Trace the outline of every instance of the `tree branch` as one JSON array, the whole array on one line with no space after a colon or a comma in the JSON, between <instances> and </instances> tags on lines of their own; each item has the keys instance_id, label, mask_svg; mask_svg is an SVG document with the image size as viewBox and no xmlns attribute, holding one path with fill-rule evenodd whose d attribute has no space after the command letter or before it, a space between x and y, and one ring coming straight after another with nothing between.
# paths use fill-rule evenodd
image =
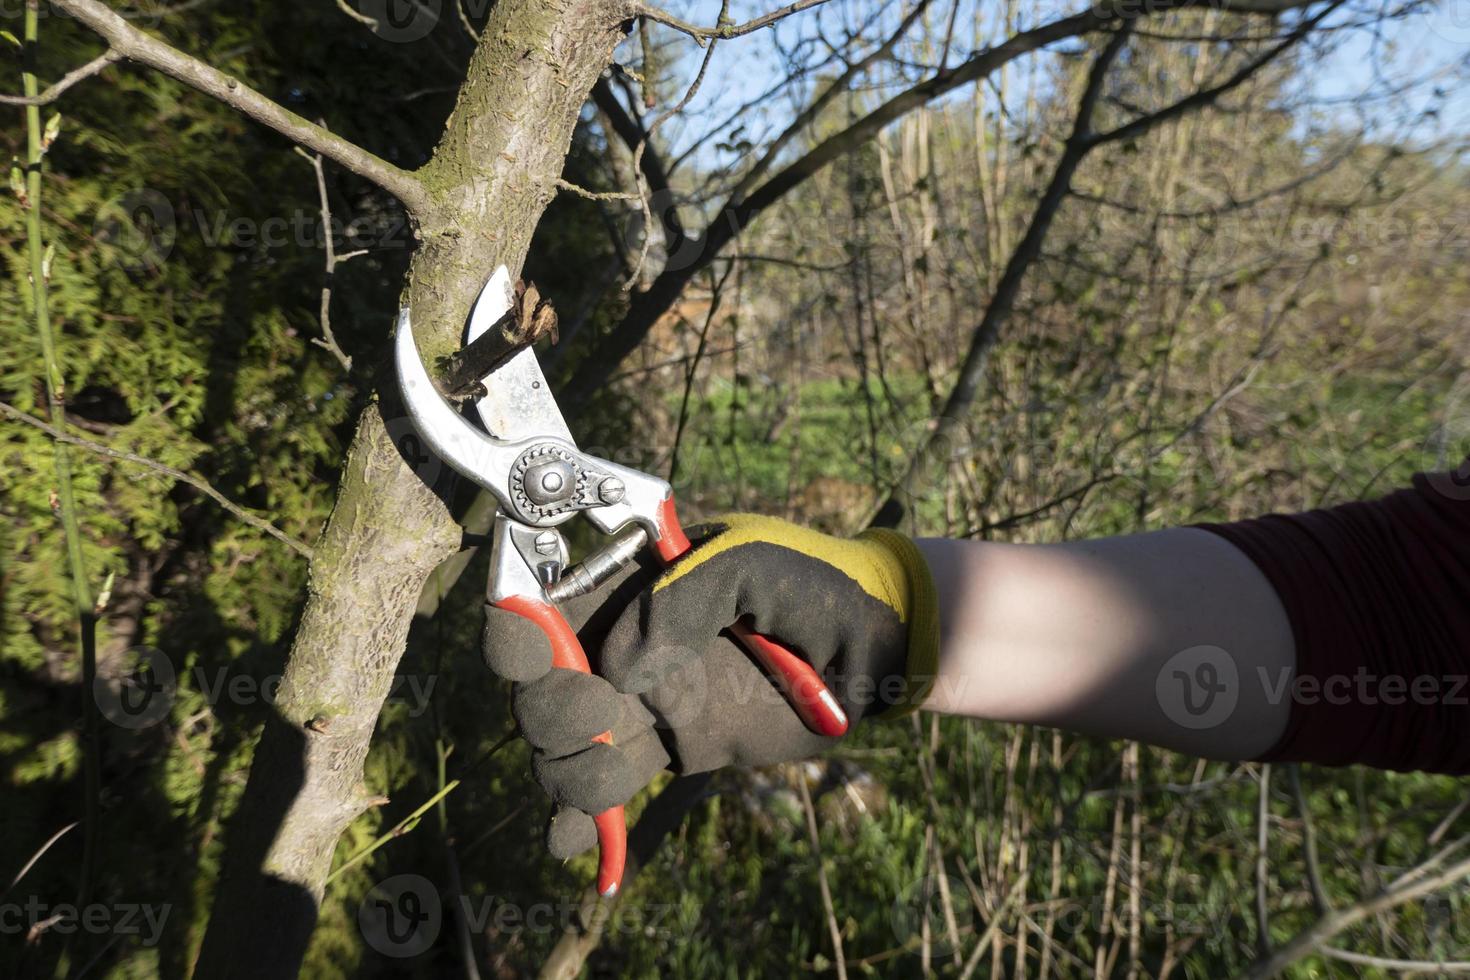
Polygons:
<instances>
[{"instance_id":1,"label":"tree branch","mask_svg":"<svg viewBox=\"0 0 1470 980\"><path fill-rule=\"evenodd\" d=\"M557 188L588 200L597 201L638 201L640 196L632 192L612 191L604 192L594 191L560 178L556 182Z\"/></svg>"},{"instance_id":2,"label":"tree branch","mask_svg":"<svg viewBox=\"0 0 1470 980\"><path fill-rule=\"evenodd\" d=\"M338 265L365 254L367 250L358 250L339 257L336 253L331 211L322 154L309 154L297 146L296 152L309 161L314 171L318 189L323 229L325 253L325 276L320 298L320 316L323 338L312 338L312 343L326 350L334 356L345 371L351 372L353 359L341 349L336 340L330 321L330 308L334 285L334 278Z\"/></svg>"},{"instance_id":3,"label":"tree branch","mask_svg":"<svg viewBox=\"0 0 1470 980\"><path fill-rule=\"evenodd\" d=\"M47 105L57 100L62 94L75 85L84 80L98 74L122 59L122 55L114 50L110 49L101 55L84 65L70 72L61 79L36 96L22 96L0 95L0 104L26 106L38 106Z\"/></svg>"},{"instance_id":4,"label":"tree branch","mask_svg":"<svg viewBox=\"0 0 1470 980\"><path fill-rule=\"evenodd\" d=\"M955 384L928 438L915 454L902 478L877 511L901 514L905 499L916 495L918 482L927 474L935 448L945 443L973 406L988 357L1012 311L1027 272L1039 255L1052 223L1068 193L1077 170L1084 158L1098 144L1092 135L1092 118L1109 70L1129 38L1132 22L1123 22L1093 61L1074 119L1074 123L1052 175L1035 208L1022 240L1018 243L977 326Z\"/></svg>"},{"instance_id":5,"label":"tree branch","mask_svg":"<svg viewBox=\"0 0 1470 980\"><path fill-rule=\"evenodd\" d=\"M699 27L682 20L662 10L640 3L634 7L634 16L660 23L690 36L702 46L709 39L727 39L742 36L773 25L783 19L807 9L824 4L829 0L797 0L785 7L739 25L726 23L723 14L718 25L710 28Z\"/></svg>"},{"instance_id":6,"label":"tree branch","mask_svg":"<svg viewBox=\"0 0 1470 980\"><path fill-rule=\"evenodd\" d=\"M782 150L798 135L807 128L833 99L848 89L853 80L877 62L888 56L914 23L922 16L932 0L920 0L884 42L864 57L854 62L815 97L772 142L749 172L743 177L731 195L733 201L740 201L747 191L770 170Z\"/></svg>"},{"instance_id":7,"label":"tree branch","mask_svg":"<svg viewBox=\"0 0 1470 980\"><path fill-rule=\"evenodd\" d=\"M1305 20L1280 42L1219 84L1198 91L1162 109L1104 133L1093 133L1091 121L1108 67L1134 23L1127 20L1095 62L1075 120L1052 179L1037 206L1024 237L1012 255L981 320L961 368L959 377L926 444L916 453L907 472L882 505L881 510L903 506L902 498L913 494L931 462L934 447L944 444L972 408L989 352L999 340L999 331L1009 318L1027 270L1040 255L1044 240L1056 213L1069 192L1078 166L1093 148L1127 138L1137 138L1161 124L1209 104L1240 85L1311 32L1327 16L1341 5L1342 0L1335 0L1314 16Z\"/></svg>"},{"instance_id":8,"label":"tree branch","mask_svg":"<svg viewBox=\"0 0 1470 980\"><path fill-rule=\"evenodd\" d=\"M203 479L146 457L117 449L80 437L69 434L6 403L0 401L0 413L38 429L57 441L84 449L95 454L143 467L195 488L206 495L244 523L274 538L308 559L313 555L311 547L289 535L231 501Z\"/></svg>"},{"instance_id":9,"label":"tree branch","mask_svg":"<svg viewBox=\"0 0 1470 980\"><path fill-rule=\"evenodd\" d=\"M742 229L783 196L834 161L860 147L891 122L961 86L981 80L1012 61L1058 41L1112 28L1120 21L1132 22L1176 8L1204 7L1271 16L1310 4L1311 0L1159 0L1139 6L1105 0L1082 11L1015 34L1000 43L981 50L953 69L940 68L929 78L886 101L864 117L824 141L774 175L746 197L733 196L709 223L698 255L686 256L679 268L665 270L644 292L636 294L623 321L606 335L597 349L584 360L564 390L567 400L585 399L601 387L691 281Z\"/></svg>"},{"instance_id":10,"label":"tree branch","mask_svg":"<svg viewBox=\"0 0 1470 980\"><path fill-rule=\"evenodd\" d=\"M629 290L638 283L651 246L652 209L649 189L642 176L642 159L655 132L669 119L683 111L699 91L711 63L718 39L710 43L694 80L680 100L653 120L634 150L633 168L635 180L639 183L639 198L644 220L644 232L640 250L624 289ZM720 19L724 20L729 7L729 0L722 0ZM677 243L669 241L670 254Z\"/></svg>"},{"instance_id":11,"label":"tree branch","mask_svg":"<svg viewBox=\"0 0 1470 980\"><path fill-rule=\"evenodd\" d=\"M708 225L699 255L691 256L677 268L665 269L644 292L636 294L625 317L582 364L567 385L565 395L567 401L581 401L600 388L691 281L749 223L787 193L837 159L858 148L887 125L907 113L959 87L977 81L1015 59L1054 42L1107 27L1118 16L1109 2L1020 33L997 45L982 50L953 70L944 69L892 98L782 169L749 195L731 199ZM1167 8L1184 0L1158 0L1150 9Z\"/></svg>"},{"instance_id":12,"label":"tree branch","mask_svg":"<svg viewBox=\"0 0 1470 980\"><path fill-rule=\"evenodd\" d=\"M413 174L380 158L352 142L306 120L217 69L136 28L98 0L51 0L52 5L76 18L107 40L117 55L158 70L230 106L297 143L324 156L395 195L412 213L423 214L430 206L428 191Z\"/></svg>"},{"instance_id":13,"label":"tree branch","mask_svg":"<svg viewBox=\"0 0 1470 980\"><path fill-rule=\"evenodd\" d=\"M1395 972L1420 972L1433 974L1470 973L1470 961L1445 961L1411 960L1382 957L1356 953L1332 947L1325 947L1321 950L1322 956L1357 965Z\"/></svg>"},{"instance_id":14,"label":"tree branch","mask_svg":"<svg viewBox=\"0 0 1470 980\"><path fill-rule=\"evenodd\" d=\"M33 101L24 110L26 125L26 164L23 197L33 320L43 359L46 416L59 426L65 426L65 381L49 306L49 282L54 245L45 243L42 196L44 160L49 144L41 122L39 101ZM53 469L56 479L52 509L61 526L66 551L77 630L83 689L90 691L97 676L96 610L88 579L69 452L64 444L53 445ZM83 854L78 877L77 906L84 906L90 901L100 830L100 746L97 709L92 697L84 699L81 740L83 760L84 826ZM39 36L39 10L35 2L25 6L22 83L25 97L37 100L39 83L36 71Z\"/></svg>"},{"instance_id":15,"label":"tree branch","mask_svg":"<svg viewBox=\"0 0 1470 980\"><path fill-rule=\"evenodd\" d=\"M669 172L660 154L648 144L648 132L637 118L626 111L605 78L600 78L592 91L593 102L606 118L613 131L632 153L636 153L640 144L646 148L638 161L644 181L653 193L668 193L670 186ZM670 202L669 206L661 210L660 217L670 249L683 241L685 232L676 207ZM628 195L634 200L641 200L641 194Z\"/></svg>"},{"instance_id":16,"label":"tree branch","mask_svg":"<svg viewBox=\"0 0 1470 980\"><path fill-rule=\"evenodd\" d=\"M1326 955L1341 955L1342 951L1321 949L1329 940L1351 926L1374 915L1391 909L1470 875L1470 858L1464 859L1436 873L1432 873L1440 858L1432 858L1381 891L1352 905L1322 917L1268 957L1257 960L1247 972L1241 974L1241 980L1265 980L1278 975L1290 965L1307 956L1319 951Z\"/></svg>"},{"instance_id":17,"label":"tree branch","mask_svg":"<svg viewBox=\"0 0 1470 980\"><path fill-rule=\"evenodd\" d=\"M1332 0L1317 14L1305 20L1286 36L1279 43L1245 65L1222 83L1198 91L1157 112L1141 117L1107 132L1092 136L1094 143L1101 144L1136 138L1159 124L1182 116L1195 109L1211 104L1221 96L1236 88L1252 77L1262 68L1299 42L1342 4L1343 0Z\"/></svg>"}]
</instances>

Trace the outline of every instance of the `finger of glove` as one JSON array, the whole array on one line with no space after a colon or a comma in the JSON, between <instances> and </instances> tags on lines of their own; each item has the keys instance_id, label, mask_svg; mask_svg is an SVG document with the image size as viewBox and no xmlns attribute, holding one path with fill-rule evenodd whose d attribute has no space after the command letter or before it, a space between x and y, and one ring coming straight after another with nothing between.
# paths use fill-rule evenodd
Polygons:
<instances>
[{"instance_id":1,"label":"finger of glove","mask_svg":"<svg viewBox=\"0 0 1470 980\"><path fill-rule=\"evenodd\" d=\"M598 843L595 822L589 814L571 807L554 806L545 833L546 846L553 857L564 860L574 857L595 847Z\"/></svg>"},{"instance_id":2,"label":"finger of glove","mask_svg":"<svg viewBox=\"0 0 1470 980\"><path fill-rule=\"evenodd\" d=\"M623 696L619 694L604 679L568 669L552 669L536 680L516 686L512 700L512 712L525 739L535 748L554 756L568 755L579 751L598 734L611 730L621 717Z\"/></svg>"},{"instance_id":3,"label":"finger of glove","mask_svg":"<svg viewBox=\"0 0 1470 980\"><path fill-rule=\"evenodd\" d=\"M732 640L721 636L708 647L699 665L697 685L680 675L676 683L654 689L645 697L661 726L669 724L664 736L673 757L669 768L678 773L705 772L730 765L757 766L812 757L837 744L841 739L812 733L790 708L784 696L767 680L761 668Z\"/></svg>"},{"instance_id":4,"label":"finger of glove","mask_svg":"<svg viewBox=\"0 0 1470 980\"><path fill-rule=\"evenodd\" d=\"M517 682L532 681L546 674L552 668L552 646L546 635L529 619L487 603L484 607L485 615L482 637L482 657L486 666L500 677Z\"/></svg>"},{"instance_id":5,"label":"finger of glove","mask_svg":"<svg viewBox=\"0 0 1470 980\"><path fill-rule=\"evenodd\" d=\"M624 804L668 764L668 754L651 728L647 728L626 742L619 744L596 743L573 755L555 758L539 751L533 754L532 765L533 775L554 802L593 814L599 814L612 807Z\"/></svg>"},{"instance_id":6,"label":"finger of glove","mask_svg":"<svg viewBox=\"0 0 1470 980\"><path fill-rule=\"evenodd\" d=\"M767 541L744 544L710 558L687 573L655 584L624 610L608 634L602 649L601 672L621 691L644 694L699 655L720 632L743 617L751 616L757 630L791 647L820 672L830 665L845 641L851 604L869 597L857 595L857 585L835 567Z\"/></svg>"},{"instance_id":7,"label":"finger of glove","mask_svg":"<svg viewBox=\"0 0 1470 980\"><path fill-rule=\"evenodd\" d=\"M551 756L565 756L581 751L594 737L610 731L615 740L633 737L653 723L652 716L637 702L618 692L604 678L567 669L554 669L535 681L517 686L512 699L512 711L524 738L534 747Z\"/></svg>"}]
</instances>

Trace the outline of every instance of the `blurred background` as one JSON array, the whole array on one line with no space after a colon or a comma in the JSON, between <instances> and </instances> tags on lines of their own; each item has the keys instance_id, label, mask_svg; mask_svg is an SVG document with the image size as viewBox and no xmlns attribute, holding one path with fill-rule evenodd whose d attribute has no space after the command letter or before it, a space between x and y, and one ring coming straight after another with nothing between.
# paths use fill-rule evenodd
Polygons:
<instances>
[{"instance_id":1,"label":"blurred background","mask_svg":"<svg viewBox=\"0 0 1470 980\"><path fill-rule=\"evenodd\" d=\"M977 54L1076 11L1048 0L836 0L709 48L659 22L634 29L590 100L524 273L559 310L561 341L542 355L584 448L669 477L691 521L732 509L756 510L851 534L897 503L910 533L1034 543L1328 505L1379 494L1470 453L1468 10L1463 5L1352 0L1263 14L1147 8L1117 51L1106 33L1061 37L966 79ZM330 163L320 169L281 138L159 73L119 64L50 105L43 214L79 527L98 612L96 691L83 687L74 600L52 464L56 433L0 416L0 966L12 976L186 977L198 951L232 810L305 596L305 558L330 509L347 439L380 380L414 234L396 200ZM435 573L368 759L367 787L386 798L343 837L304 976L1232 976L1326 921L1338 926L1287 965L1288 976L1439 975L1470 959L1470 901L1461 880L1338 923L1332 910L1352 909L1466 834L1464 781L1419 775L1204 762L1144 746L926 716L861 729L837 751L807 763L656 786L629 813L648 822L646 868L604 920L583 908L590 859L558 865L539 843L547 812L519 741L483 758L511 727L506 694L477 656L486 556L470 552ZM133 21L405 168L427 160L450 110L489 2L131 3ZM24 192L0 198L0 401L40 416L47 368L32 320ZM51 82L103 49L70 19L42 19L38 74ZM373 896L412 893L426 925L407 940L364 924ZM83 886L106 911L106 927L57 930L47 920ZM19 2L0 11L7 92L20 92ZM97 786L82 785L86 701L100 710ZM6 106L5 150L25 159L24 110ZM667 8L692 23L716 24L722 6L703 0ZM90 798L99 829L90 863L77 825ZM727 14L739 22L774 8L741 0ZM487 523L485 502L463 499L467 524Z\"/></svg>"}]
</instances>

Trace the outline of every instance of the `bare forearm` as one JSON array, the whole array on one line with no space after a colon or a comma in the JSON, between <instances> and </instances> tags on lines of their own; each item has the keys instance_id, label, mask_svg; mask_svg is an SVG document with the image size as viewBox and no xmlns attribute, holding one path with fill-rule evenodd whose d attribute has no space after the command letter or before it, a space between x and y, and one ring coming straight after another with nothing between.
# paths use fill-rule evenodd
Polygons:
<instances>
[{"instance_id":1,"label":"bare forearm","mask_svg":"<svg viewBox=\"0 0 1470 980\"><path fill-rule=\"evenodd\" d=\"M1233 545L1203 530L1179 529L1147 534L1054 545L1017 545L932 539L919 542L939 587L943 638L938 677L926 707L939 712L1003 721L1033 723L1107 737L1126 737L1211 758L1248 759L1270 750L1286 728L1290 699L1271 696L1296 663L1292 631L1281 602L1260 570Z\"/></svg>"}]
</instances>

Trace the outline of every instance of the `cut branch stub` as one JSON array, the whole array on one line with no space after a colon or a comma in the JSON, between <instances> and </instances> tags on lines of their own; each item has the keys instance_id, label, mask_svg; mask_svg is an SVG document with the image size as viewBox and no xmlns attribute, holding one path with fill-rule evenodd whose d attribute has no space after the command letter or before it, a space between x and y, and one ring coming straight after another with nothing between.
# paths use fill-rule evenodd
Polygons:
<instances>
[{"instance_id":1,"label":"cut branch stub","mask_svg":"<svg viewBox=\"0 0 1470 980\"><path fill-rule=\"evenodd\" d=\"M550 301L542 297L534 283L517 282L515 289L515 299L510 310L480 337L456 353L444 359L441 365L442 388L447 396L456 401L481 396L480 380L503 364L521 350L547 337L554 345L558 339L558 317Z\"/></svg>"}]
</instances>

